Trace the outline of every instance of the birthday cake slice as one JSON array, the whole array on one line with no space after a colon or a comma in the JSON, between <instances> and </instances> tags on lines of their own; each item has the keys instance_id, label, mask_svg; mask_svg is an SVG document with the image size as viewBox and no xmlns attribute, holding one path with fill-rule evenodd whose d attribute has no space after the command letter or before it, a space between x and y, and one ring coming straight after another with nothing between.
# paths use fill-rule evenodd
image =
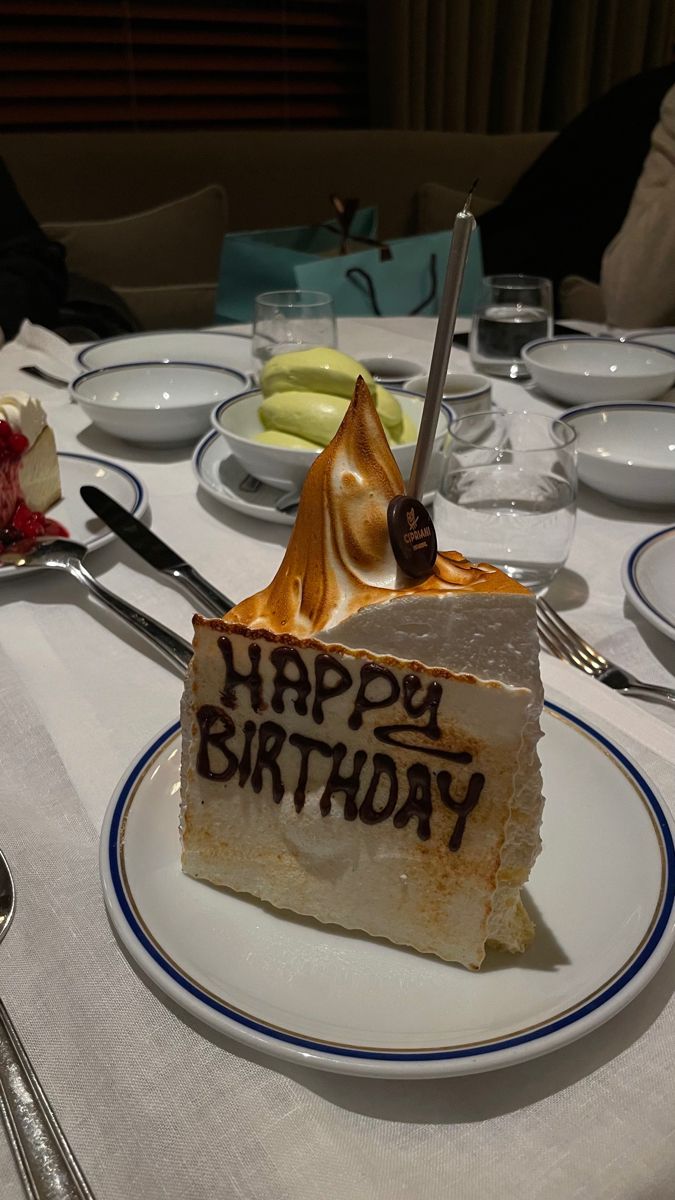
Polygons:
<instances>
[{"instance_id":1,"label":"birthday cake slice","mask_svg":"<svg viewBox=\"0 0 675 1200\"><path fill-rule=\"evenodd\" d=\"M489 944L513 951L524 950L534 932L519 895L540 847L541 781L536 747L542 703L534 599L528 591L492 566L472 564L456 552L439 554L432 574L421 582L401 578L388 540L387 506L404 487L367 388L359 383L339 432L309 471L287 553L270 587L238 605L223 621L195 617L195 651L184 692L181 818L182 864L185 873L259 898L275 906L479 968Z\"/></svg>"}]
</instances>

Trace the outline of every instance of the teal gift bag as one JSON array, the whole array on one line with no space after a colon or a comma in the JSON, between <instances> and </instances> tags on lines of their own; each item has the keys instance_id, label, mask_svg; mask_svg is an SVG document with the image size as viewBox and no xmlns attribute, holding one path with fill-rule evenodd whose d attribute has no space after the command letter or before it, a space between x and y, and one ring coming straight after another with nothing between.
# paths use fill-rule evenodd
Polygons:
<instances>
[{"instance_id":1,"label":"teal gift bag","mask_svg":"<svg viewBox=\"0 0 675 1200\"><path fill-rule=\"evenodd\" d=\"M223 322L252 322L254 299L259 293L309 286L299 282L296 272L299 267L316 262L331 262L347 244L350 248L363 242L376 241L377 229L377 209L372 206L358 210L349 216L349 231L346 243L344 229L337 218L320 225L226 234L222 245L216 303L216 320Z\"/></svg>"},{"instance_id":2,"label":"teal gift bag","mask_svg":"<svg viewBox=\"0 0 675 1200\"><path fill-rule=\"evenodd\" d=\"M445 231L386 242L386 250L368 249L330 259L321 259L297 264L294 272L297 286L327 292L333 297L336 316L376 316L438 315L453 234ZM471 316L476 306L483 272L479 231L475 229L471 237L458 310L459 315Z\"/></svg>"}]
</instances>

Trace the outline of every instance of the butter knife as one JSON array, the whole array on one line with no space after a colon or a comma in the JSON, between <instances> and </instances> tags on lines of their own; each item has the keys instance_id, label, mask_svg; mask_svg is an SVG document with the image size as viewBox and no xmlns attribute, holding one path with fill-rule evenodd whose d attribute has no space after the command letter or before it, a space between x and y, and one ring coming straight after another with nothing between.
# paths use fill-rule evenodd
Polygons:
<instances>
[{"instance_id":1,"label":"butter knife","mask_svg":"<svg viewBox=\"0 0 675 1200\"><path fill-rule=\"evenodd\" d=\"M217 616L223 616L235 603L219 591L199 574L195 569L111 497L97 487L87 485L80 488L80 495L89 508L118 536L147 563L159 572L173 579L201 605Z\"/></svg>"}]
</instances>

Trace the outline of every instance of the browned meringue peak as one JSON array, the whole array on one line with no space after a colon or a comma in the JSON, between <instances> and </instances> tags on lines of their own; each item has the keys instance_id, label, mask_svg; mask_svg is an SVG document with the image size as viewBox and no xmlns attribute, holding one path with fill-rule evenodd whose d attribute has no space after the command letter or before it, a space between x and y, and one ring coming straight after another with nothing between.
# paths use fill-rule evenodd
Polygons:
<instances>
[{"instance_id":1,"label":"browned meringue peak","mask_svg":"<svg viewBox=\"0 0 675 1200\"><path fill-rule=\"evenodd\" d=\"M467 590L483 592L527 592L523 586L489 564L474 565L456 551L438 553L433 574L423 581L397 586L397 568L387 532L387 506L392 499L406 490L366 383L359 376L351 403L333 440L314 462L304 482L295 523L282 564L269 586L231 609L224 620L281 633L289 631L300 637L316 633L343 620L365 606L406 595Z\"/></svg>"}]
</instances>

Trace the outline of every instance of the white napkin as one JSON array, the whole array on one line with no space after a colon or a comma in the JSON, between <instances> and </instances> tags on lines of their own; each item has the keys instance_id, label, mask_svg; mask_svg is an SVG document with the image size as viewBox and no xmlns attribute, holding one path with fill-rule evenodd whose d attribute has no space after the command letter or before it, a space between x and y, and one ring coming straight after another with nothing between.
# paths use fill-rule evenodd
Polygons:
<instances>
[{"instance_id":1,"label":"white napkin","mask_svg":"<svg viewBox=\"0 0 675 1200\"><path fill-rule=\"evenodd\" d=\"M0 651L0 728L3 732L0 819L0 842L14 870L18 891L17 918L0 950L0 976L4 998L98 1200L317 1200L445 1200L450 1195L476 1200L498 1195L505 1200L568 1200L572 1196L624 1200L666 1200L675 1174L675 1079L672 1072L675 1020L673 960L628 1008L595 1033L557 1053L513 1069L464 1079L414 1082L359 1081L284 1065L197 1030L143 982L114 938L104 913L97 870L97 831L72 786L48 732L7 657ZM621 743L667 792L675 783L673 764L622 735ZM0 1191L4 1200L22 1200L23 1193L0 1129ZM94 761L85 712L77 713L83 755ZM557 682L589 694L580 673L558 672Z\"/></svg>"},{"instance_id":2,"label":"white napkin","mask_svg":"<svg viewBox=\"0 0 675 1200\"><path fill-rule=\"evenodd\" d=\"M75 360L80 346L70 344L53 332L25 319L14 339L0 347L0 391L9 392L16 390L28 391L42 399L59 398L68 402L68 393L66 389L55 387L43 380L34 378L22 371L21 367L36 366L58 378L70 381L80 372Z\"/></svg>"}]
</instances>

